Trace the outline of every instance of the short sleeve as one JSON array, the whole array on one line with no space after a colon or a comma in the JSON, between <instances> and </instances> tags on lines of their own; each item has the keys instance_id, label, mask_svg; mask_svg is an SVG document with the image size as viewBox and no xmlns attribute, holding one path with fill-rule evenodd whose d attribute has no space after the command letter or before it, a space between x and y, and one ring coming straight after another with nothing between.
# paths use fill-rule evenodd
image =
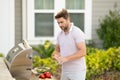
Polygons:
<instances>
[{"instance_id":1,"label":"short sleeve","mask_svg":"<svg viewBox=\"0 0 120 80\"><path fill-rule=\"evenodd\" d=\"M85 36L84 32L79 29L76 29L74 32L74 38L76 43L85 42Z\"/></svg>"}]
</instances>

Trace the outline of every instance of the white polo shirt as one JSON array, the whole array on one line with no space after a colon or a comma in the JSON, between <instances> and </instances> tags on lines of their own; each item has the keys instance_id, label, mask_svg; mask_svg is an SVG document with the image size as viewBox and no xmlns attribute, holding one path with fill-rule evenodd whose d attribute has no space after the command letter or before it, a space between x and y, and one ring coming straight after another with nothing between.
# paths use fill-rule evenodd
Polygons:
<instances>
[{"instance_id":1,"label":"white polo shirt","mask_svg":"<svg viewBox=\"0 0 120 80\"><path fill-rule=\"evenodd\" d=\"M67 34L63 31L60 32L57 38L57 42L60 47L60 52L62 57L63 56L64 58L64 56L68 56L73 54L78 51L78 49L76 45L76 44L81 42L85 42L85 35L78 27L74 26L73 22L72 25L70 29L69 33L67 33ZM85 57L82 57L82 58L72 61L67 62L62 64L62 70L65 71L79 71L87 69L86 68L86 64Z\"/></svg>"}]
</instances>

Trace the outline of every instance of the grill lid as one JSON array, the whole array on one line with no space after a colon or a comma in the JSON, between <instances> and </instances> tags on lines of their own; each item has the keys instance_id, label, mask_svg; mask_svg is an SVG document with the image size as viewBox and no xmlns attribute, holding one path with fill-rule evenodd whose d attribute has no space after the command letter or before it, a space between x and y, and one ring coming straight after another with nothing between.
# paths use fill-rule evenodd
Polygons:
<instances>
[{"instance_id":1,"label":"grill lid","mask_svg":"<svg viewBox=\"0 0 120 80\"><path fill-rule=\"evenodd\" d=\"M8 53L6 57L6 61L8 68L10 72L13 76L15 78L18 80L29 80L31 75L32 63L32 47L30 46L29 45L25 39L22 43L20 43L12 48Z\"/></svg>"}]
</instances>

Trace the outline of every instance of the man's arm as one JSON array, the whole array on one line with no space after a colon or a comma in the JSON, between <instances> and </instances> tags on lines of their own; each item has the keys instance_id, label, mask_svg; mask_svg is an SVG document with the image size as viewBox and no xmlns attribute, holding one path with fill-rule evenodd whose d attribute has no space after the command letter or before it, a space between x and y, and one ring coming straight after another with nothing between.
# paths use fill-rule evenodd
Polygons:
<instances>
[{"instance_id":1,"label":"man's arm","mask_svg":"<svg viewBox=\"0 0 120 80\"><path fill-rule=\"evenodd\" d=\"M63 63L69 61L80 59L82 57L86 55L86 47L85 42L81 42L77 44L77 48L79 49L77 52L72 55L64 57L60 57L61 63Z\"/></svg>"},{"instance_id":2,"label":"man's arm","mask_svg":"<svg viewBox=\"0 0 120 80\"><path fill-rule=\"evenodd\" d=\"M53 53L52 57L57 60L58 58L59 56L60 58L60 49L58 44L56 44L55 49Z\"/></svg>"}]
</instances>

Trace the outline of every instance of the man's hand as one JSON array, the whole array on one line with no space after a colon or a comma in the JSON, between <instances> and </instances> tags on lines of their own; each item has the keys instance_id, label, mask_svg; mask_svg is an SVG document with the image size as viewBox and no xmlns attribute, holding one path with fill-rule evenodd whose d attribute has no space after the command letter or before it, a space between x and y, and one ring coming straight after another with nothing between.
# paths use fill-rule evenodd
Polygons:
<instances>
[{"instance_id":1,"label":"man's hand","mask_svg":"<svg viewBox=\"0 0 120 80\"><path fill-rule=\"evenodd\" d=\"M69 60L65 57L59 57L59 63L62 64L68 61Z\"/></svg>"},{"instance_id":2,"label":"man's hand","mask_svg":"<svg viewBox=\"0 0 120 80\"><path fill-rule=\"evenodd\" d=\"M63 63L68 61L66 58L55 54L54 53L53 58L58 61L59 64L63 64Z\"/></svg>"},{"instance_id":3,"label":"man's hand","mask_svg":"<svg viewBox=\"0 0 120 80\"><path fill-rule=\"evenodd\" d=\"M52 56L56 61L58 59L59 55L55 54Z\"/></svg>"}]
</instances>

